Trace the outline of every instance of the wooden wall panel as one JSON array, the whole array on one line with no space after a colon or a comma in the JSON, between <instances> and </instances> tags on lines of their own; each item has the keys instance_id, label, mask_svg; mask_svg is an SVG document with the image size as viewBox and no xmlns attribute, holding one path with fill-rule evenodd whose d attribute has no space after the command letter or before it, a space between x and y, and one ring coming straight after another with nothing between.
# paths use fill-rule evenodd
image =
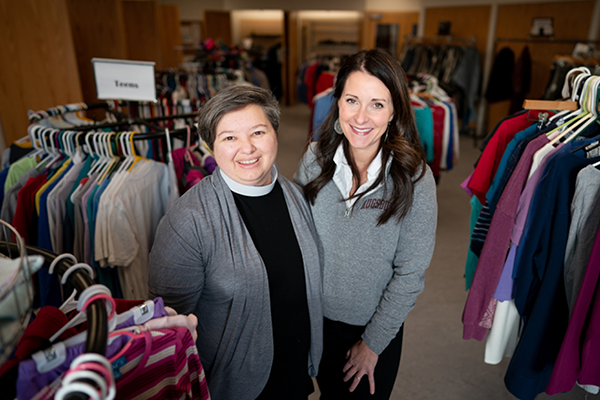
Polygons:
<instances>
[{"instance_id":1,"label":"wooden wall panel","mask_svg":"<svg viewBox=\"0 0 600 400\"><path fill-rule=\"evenodd\" d=\"M83 95L85 102L90 103L98 101L97 97L94 73L91 58L127 59L127 52L122 9L120 0L67 0L69 16Z\"/></svg>"},{"instance_id":2,"label":"wooden wall panel","mask_svg":"<svg viewBox=\"0 0 600 400\"><path fill-rule=\"evenodd\" d=\"M211 38L215 40L221 40L226 45L232 44L231 16L229 11L213 11L205 10L204 15L202 29L202 38L205 39Z\"/></svg>"},{"instance_id":3,"label":"wooden wall panel","mask_svg":"<svg viewBox=\"0 0 600 400\"><path fill-rule=\"evenodd\" d=\"M182 45L181 28L181 24L179 10L179 5L160 4L160 8L162 28L164 68L178 68L180 63L182 62L182 50L175 51L173 47Z\"/></svg>"},{"instance_id":4,"label":"wooden wall panel","mask_svg":"<svg viewBox=\"0 0 600 400\"><path fill-rule=\"evenodd\" d=\"M424 35L427 37L437 36L439 23L447 21L451 22L451 28L450 32L452 36L460 38L476 37L476 45L480 54L480 58L483 62L486 50L488 32L490 20L491 6L486 5L484 6L467 6L451 7L427 8L425 12L425 20Z\"/></svg>"},{"instance_id":5,"label":"wooden wall panel","mask_svg":"<svg viewBox=\"0 0 600 400\"><path fill-rule=\"evenodd\" d=\"M418 24L419 14L418 12L367 12L362 24L361 45L360 45L362 49L370 49L375 47L376 43L376 34L377 24L399 24L399 33L397 51L396 55L399 55L406 36L412 34L413 28L414 25Z\"/></svg>"},{"instance_id":6,"label":"wooden wall panel","mask_svg":"<svg viewBox=\"0 0 600 400\"><path fill-rule=\"evenodd\" d=\"M532 61L532 74L531 89L527 97L533 99L539 99L543 94L550 76L550 70L555 54L570 54L575 44L554 43L549 38L546 43L517 42L503 41L499 39L525 39L529 38L532 19L538 17L550 17L554 19L554 39L585 40L589 30L595 1L579 1L577 2L563 2L499 5L496 33L495 53L499 52L503 47L509 47L514 51L516 62L524 48L528 46ZM509 114L509 100L491 104L489 108L488 131L501 119Z\"/></svg>"},{"instance_id":7,"label":"wooden wall panel","mask_svg":"<svg viewBox=\"0 0 600 400\"><path fill-rule=\"evenodd\" d=\"M26 135L28 122L27 113L29 109L38 110L83 100L66 2L65 0L21 0L17 1L0 1L0 43L2 43L2 62L0 62L0 116L7 145Z\"/></svg>"},{"instance_id":8,"label":"wooden wall panel","mask_svg":"<svg viewBox=\"0 0 600 400\"><path fill-rule=\"evenodd\" d=\"M126 42L127 44L128 59L139 61L154 61L156 64L156 70L164 69L162 28L160 14L160 8L157 0L139 1L123 0L122 3Z\"/></svg>"},{"instance_id":9,"label":"wooden wall panel","mask_svg":"<svg viewBox=\"0 0 600 400\"><path fill-rule=\"evenodd\" d=\"M282 19L239 19L239 26L240 38L249 37L252 35L283 35L283 23Z\"/></svg>"}]
</instances>

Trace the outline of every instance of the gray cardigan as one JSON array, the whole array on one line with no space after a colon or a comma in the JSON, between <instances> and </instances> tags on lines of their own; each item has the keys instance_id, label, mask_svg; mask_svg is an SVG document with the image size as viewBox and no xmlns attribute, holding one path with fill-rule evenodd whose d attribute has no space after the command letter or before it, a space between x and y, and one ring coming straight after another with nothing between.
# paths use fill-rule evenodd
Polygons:
<instances>
[{"instance_id":1,"label":"gray cardigan","mask_svg":"<svg viewBox=\"0 0 600 400\"><path fill-rule=\"evenodd\" d=\"M269 377L273 358L273 348L269 290L266 269L238 210L231 192L218 169L193 187L179 199L161 221L150 256L149 277L150 298L161 296L166 304L182 314L194 313L199 319L197 346L212 398L237 400L254 399L260 394ZM316 376L322 352L322 289L320 273L320 261L314 227L309 207L297 186L279 174L278 181L282 188L303 258L311 329L311 349L307 362L308 374Z\"/></svg>"},{"instance_id":2,"label":"gray cardigan","mask_svg":"<svg viewBox=\"0 0 600 400\"><path fill-rule=\"evenodd\" d=\"M346 207L343 197L333 180L327 183L320 191L312 208L313 216L324 258L323 267L323 295L324 317L353 325L366 325L362 338L370 349L379 355L395 336L415 304L417 297L424 289L425 270L429 267L434 248L437 220L436 186L430 169L427 167L425 175L415 186L412 206L399 224L394 217L381 226L377 226L377 219L390 200L392 181L388 174L383 186L356 202L349 217L345 217ZM319 175L320 168L316 161L313 143L306 152L293 179L303 186Z\"/></svg>"}]
</instances>

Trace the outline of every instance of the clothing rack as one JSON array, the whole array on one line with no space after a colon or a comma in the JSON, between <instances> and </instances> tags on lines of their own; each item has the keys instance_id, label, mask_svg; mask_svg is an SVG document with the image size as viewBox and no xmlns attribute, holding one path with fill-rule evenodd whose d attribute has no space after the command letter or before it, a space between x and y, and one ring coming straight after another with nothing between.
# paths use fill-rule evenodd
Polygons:
<instances>
[{"instance_id":1,"label":"clothing rack","mask_svg":"<svg viewBox=\"0 0 600 400\"><path fill-rule=\"evenodd\" d=\"M567 39L541 38L530 37L526 38L499 38L495 38L491 54L494 56L497 54L498 43L514 43L537 44L575 44L579 43L596 44L600 44L600 40L580 39ZM544 107L536 108L540 105L533 106L532 103L524 103L523 107L526 109L544 109L549 107L549 104ZM487 125L489 116L487 111L483 113L486 117L482 118L486 127ZM560 107L575 107L571 104L561 104ZM552 101L554 107L557 106L556 102ZM475 141L478 139L476 134ZM555 109L563 109L561 108L552 108ZM572 108L564 108L568 110ZM485 91L485 88L481 89ZM562 103L568 103L567 101Z\"/></svg>"},{"instance_id":2,"label":"clothing rack","mask_svg":"<svg viewBox=\"0 0 600 400\"><path fill-rule=\"evenodd\" d=\"M62 115L73 112L89 110L94 109L111 109L115 108L116 102L109 101L105 102L92 103L88 104L82 102L70 104L62 106L52 107L48 109L35 112L31 109L28 113L29 119L29 123L33 123L42 119L54 116Z\"/></svg>"},{"instance_id":3,"label":"clothing rack","mask_svg":"<svg viewBox=\"0 0 600 400\"><path fill-rule=\"evenodd\" d=\"M106 309L102 301L98 300L93 302L87 310L88 332L86 341L85 352L104 355L106 350L108 334L108 327ZM76 289L78 293L82 293L85 289L94 284L94 280L80 268L67 277L67 281ZM48 267L53 262L57 255L51 252L31 245L26 245L27 255L41 255L44 259L44 267ZM0 253L7 255L18 252L18 247L17 243L13 242L0 241ZM74 263L70 260L63 257L55 267L55 271L62 277Z\"/></svg>"},{"instance_id":4,"label":"clothing rack","mask_svg":"<svg viewBox=\"0 0 600 400\"><path fill-rule=\"evenodd\" d=\"M494 41L494 45L492 50L492 54L495 55L496 53L498 43L511 43L552 44L571 44L575 45L577 43L600 44L600 40L576 39L555 39L551 38L545 39L541 39L530 37L528 38L496 38Z\"/></svg>"},{"instance_id":5,"label":"clothing rack","mask_svg":"<svg viewBox=\"0 0 600 400\"><path fill-rule=\"evenodd\" d=\"M496 38L494 43L503 42L533 43L548 44L568 44L585 43L600 44L600 40L578 39L556 39L550 38L546 39L528 38Z\"/></svg>"},{"instance_id":6,"label":"clothing rack","mask_svg":"<svg viewBox=\"0 0 600 400\"><path fill-rule=\"evenodd\" d=\"M137 140L160 139L165 137L165 128L158 125L152 124L152 122L157 122L178 119L187 119L197 117L197 113L190 113L148 118L129 118L127 115L108 109L114 114L121 118L128 118L130 119L117 122L101 124L76 126L66 129L61 130L83 132L94 130L118 128L133 125L144 125L158 132L150 133L142 133L136 134L133 138L133 140ZM184 136L188 133L187 128L170 130L169 134L173 137ZM85 137L80 137L80 145L85 141ZM100 103L96 103L94 108L99 108Z\"/></svg>"},{"instance_id":7,"label":"clothing rack","mask_svg":"<svg viewBox=\"0 0 600 400\"><path fill-rule=\"evenodd\" d=\"M477 39L475 36L471 37L463 38L451 36L436 36L430 37L420 36L406 35L405 40L409 43L435 44L460 45L467 45L476 46Z\"/></svg>"},{"instance_id":8,"label":"clothing rack","mask_svg":"<svg viewBox=\"0 0 600 400\"><path fill-rule=\"evenodd\" d=\"M165 129L159 126L147 123L143 120L136 120L132 121L128 121L97 125L76 127L68 130L84 132L92 130L112 128L116 128L125 126L138 124L148 126L158 132L151 133L140 133L133 136L132 140L138 140L159 139L166 138ZM171 137L186 136L188 131L187 128L169 130L169 134ZM173 119L180 118L180 116L172 116L168 117L156 117L158 118L162 118L161 120ZM82 135L79 140L81 145L86 140Z\"/></svg>"}]
</instances>

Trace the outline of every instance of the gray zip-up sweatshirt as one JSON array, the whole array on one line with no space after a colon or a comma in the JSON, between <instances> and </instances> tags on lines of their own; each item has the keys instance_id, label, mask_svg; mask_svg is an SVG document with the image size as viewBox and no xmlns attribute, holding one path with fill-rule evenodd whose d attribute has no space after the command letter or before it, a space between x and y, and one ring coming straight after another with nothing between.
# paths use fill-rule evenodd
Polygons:
<instances>
[{"instance_id":1,"label":"gray zip-up sweatshirt","mask_svg":"<svg viewBox=\"0 0 600 400\"><path fill-rule=\"evenodd\" d=\"M178 200L160 222L150 256L149 277L150 298L161 296L165 304L184 314L194 313L198 318L198 333L197 346L200 358L207 375L207 381L212 399L254 400L262 391L269 377L273 358L273 342L268 279L266 269L238 210L231 192L217 167L214 173L193 187ZM279 174L278 181L282 187L292 223L302 253L311 328L311 349L306 361L310 376L316 376L322 352L323 316L322 312L320 264L315 231L308 205L299 188Z\"/></svg>"},{"instance_id":2,"label":"gray zip-up sweatshirt","mask_svg":"<svg viewBox=\"0 0 600 400\"><path fill-rule=\"evenodd\" d=\"M415 304L417 296L423 291L425 274L433 254L437 222L437 203L435 182L428 166L424 177L415 185L413 203L408 213L399 224L394 217L383 225L377 227L377 219L390 200L392 181L388 175L384 185L355 203L351 213L346 217L346 207L342 195L333 180L326 184L320 191L312 208L313 217L324 258L323 269L323 304L325 317L353 325L367 325L362 337L370 349L380 355L397 333ZM316 161L313 144L307 151L300 162L294 181L303 186L319 175L320 169Z\"/></svg>"}]
</instances>

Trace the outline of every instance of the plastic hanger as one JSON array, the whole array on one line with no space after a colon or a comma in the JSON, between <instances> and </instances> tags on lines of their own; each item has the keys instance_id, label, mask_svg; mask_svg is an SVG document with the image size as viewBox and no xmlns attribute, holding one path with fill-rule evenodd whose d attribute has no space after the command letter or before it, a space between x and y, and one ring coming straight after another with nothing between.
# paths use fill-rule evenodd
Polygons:
<instances>
[{"instance_id":1,"label":"plastic hanger","mask_svg":"<svg viewBox=\"0 0 600 400\"><path fill-rule=\"evenodd\" d=\"M108 135L108 132L99 132L94 141L97 151L100 157L99 162L94 170L90 170L88 174L90 177L96 174L100 174L108 164L111 160L110 156L109 156L107 147L105 145L105 140Z\"/></svg>"},{"instance_id":2,"label":"plastic hanger","mask_svg":"<svg viewBox=\"0 0 600 400\"><path fill-rule=\"evenodd\" d=\"M588 105L588 110L590 113L590 115L584 123L563 142L566 143L572 140L578 136L582 132L591 124L595 122L598 118L598 97L597 93L600 82L600 77L593 77L588 84L590 87L588 93L589 98Z\"/></svg>"},{"instance_id":3,"label":"plastic hanger","mask_svg":"<svg viewBox=\"0 0 600 400\"><path fill-rule=\"evenodd\" d=\"M78 291L74 289L72 293L69 297L59 308L65 314L75 309L77 305L77 301L74 299ZM53 274L55 266L62 260L66 258L70 259L75 265L78 261L73 254L65 253L59 255L54 259L50 265L48 270L49 274Z\"/></svg>"},{"instance_id":4,"label":"plastic hanger","mask_svg":"<svg viewBox=\"0 0 600 400\"><path fill-rule=\"evenodd\" d=\"M46 164L46 168L50 168L54 163L63 158L63 154L58 147L55 146L55 141L60 131L54 129L49 132L48 136L50 143L50 147L51 157Z\"/></svg>"},{"instance_id":5,"label":"plastic hanger","mask_svg":"<svg viewBox=\"0 0 600 400\"><path fill-rule=\"evenodd\" d=\"M598 77L592 77L586 81L582 94L580 97L580 101L582 112L579 116L576 117L577 121L571 124L561 133L554 138L549 145L553 145L561 139L571 132L575 132L569 136L566 141L571 140L584 130L587 126L597 118L597 106L595 102L596 97L594 93L598 86Z\"/></svg>"},{"instance_id":6,"label":"plastic hanger","mask_svg":"<svg viewBox=\"0 0 600 400\"><path fill-rule=\"evenodd\" d=\"M47 157L42 158L42 159L35 167L36 169L40 169L50 160L54 159L54 154L48 147L48 138L50 134L53 130L52 128L43 128L39 133L41 141L42 146Z\"/></svg>"},{"instance_id":7,"label":"plastic hanger","mask_svg":"<svg viewBox=\"0 0 600 400\"><path fill-rule=\"evenodd\" d=\"M113 332L116 327L131 318L133 318L134 323L137 325L142 325L154 318L155 306L154 302L152 300L148 300L138 306L136 306L120 314L115 315L114 318L109 321L109 332ZM84 331L57 344L54 346L59 346L67 348L83 343L87 337L87 332Z\"/></svg>"},{"instance_id":8,"label":"plastic hanger","mask_svg":"<svg viewBox=\"0 0 600 400\"><path fill-rule=\"evenodd\" d=\"M130 140L128 140L130 147L129 149L133 157L131 164L128 169L128 172L131 172L132 169L135 164L139 161L145 158L138 156L135 152L135 148L133 142L133 136L139 132L135 131L132 131L134 132L129 132L130 134L128 138Z\"/></svg>"},{"instance_id":9,"label":"plastic hanger","mask_svg":"<svg viewBox=\"0 0 600 400\"><path fill-rule=\"evenodd\" d=\"M69 370L62 379L61 387L57 392L54 399L59 399L68 398L71 393L81 391L81 385L89 386L91 392L97 394L99 399L106 399L108 394L108 385L105 378L93 371L81 369L77 370ZM89 394L86 390L84 393Z\"/></svg>"},{"instance_id":10,"label":"plastic hanger","mask_svg":"<svg viewBox=\"0 0 600 400\"><path fill-rule=\"evenodd\" d=\"M116 156L112 151L110 140L112 136L117 134L114 132L109 132L105 138L106 140L106 150L110 157L110 159L103 171L100 172L100 177L98 180L98 184L102 183L105 178L114 165L119 161L119 157Z\"/></svg>"},{"instance_id":11,"label":"plastic hanger","mask_svg":"<svg viewBox=\"0 0 600 400\"><path fill-rule=\"evenodd\" d=\"M54 397L57 399L69 398L69 395L75 393L82 393L86 394L92 398L97 398L108 400L113 400L116 395L116 386L112 366L103 355L92 353L84 353L76 357L70 365L69 369L62 378L61 386Z\"/></svg>"},{"instance_id":12,"label":"plastic hanger","mask_svg":"<svg viewBox=\"0 0 600 400\"><path fill-rule=\"evenodd\" d=\"M121 146L122 151L125 158L124 160L116 172L117 176L128 170L132 162L133 158L129 151L129 147L127 144L127 139L130 132L122 132L119 137L118 141Z\"/></svg>"},{"instance_id":13,"label":"plastic hanger","mask_svg":"<svg viewBox=\"0 0 600 400\"><path fill-rule=\"evenodd\" d=\"M578 110L570 112L563 118L568 120L550 131L545 135L550 136L556 131L563 130L563 133L558 137L561 138L567 133L569 129L577 128L581 123L581 119L588 115L588 111L585 102L586 101L585 94L586 90L588 86L583 86L583 92L581 96L578 96L579 85L582 83L584 77L580 74L575 81L572 100L574 101L578 101L580 106ZM553 144L557 142L554 139L552 143Z\"/></svg>"},{"instance_id":14,"label":"plastic hanger","mask_svg":"<svg viewBox=\"0 0 600 400\"><path fill-rule=\"evenodd\" d=\"M109 297L112 299L110 291L106 286L96 284L89 287L80 294L77 306L79 313L50 338L49 341L53 342L66 330L87 320L85 312L90 303L89 301L93 296L104 295ZM112 302L108 301L106 305L111 304L111 308L109 314L110 315L109 320L110 321L114 315L115 305L113 298Z\"/></svg>"},{"instance_id":15,"label":"plastic hanger","mask_svg":"<svg viewBox=\"0 0 600 400\"><path fill-rule=\"evenodd\" d=\"M140 339L145 338L143 334L140 333L138 326L134 326L129 328L136 330L136 334L129 329L116 331L109 333L109 338L125 335L130 337L130 339L124 347L118 352L109 359L111 363L120 358L130 347L135 339Z\"/></svg>"},{"instance_id":16,"label":"plastic hanger","mask_svg":"<svg viewBox=\"0 0 600 400\"><path fill-rule=\"evenodd\" d=\"M569 71L565 79L565 84L564 84L562 93L564 98L569 98L570 96L571 101L577 101L578 99L577 94L579 85L585 77L591 75L588 69L584 67L579 68L575 68ZM566 111L562 111L549 118L549 121L553 121L558 119L562 117L567 118L570 116L575 115L574 112ZM580 72L575 78L573 82L573 86L571 91L569 94L569 77L576 72Z\"/></svg>"},{"instance_id":17,"label":"plastic hanger","mask_svg":"<svg viewBox=\"0 0 600 400\"><path fill-rule=\"evenodd\" d=\"M59 133L59 137L62 149L62 151L67 157L72 158L73 154L72 154L68 139L68 138L70 131L63 131Z\"/></svg>"},{"instance_id":18,"label":"plastic hanger","mask_svg":"<svg viewBox=\"0 0 600 400\"><path fill-rule=\"evenodd\" d=\"M93 157L93 160L90 168L90 172L94 170L99 162L100 162L100 157L98 153L96 148L92 146L93 140L97 134L95 131L91 131L85 134L85 141L87 152L89 155Z\"/></svg>"},{"instance_id":19,"label":"plastic hanger","mask_svg":"<svg viewBox=\"0 0 600 400\"><path fill-rule=\"evenodd\" d=\"M28 156L33 158L43 155L44 151L38 138L38 132L41 128L41 126L37 124L33 124L28 126L28 133L29 139L34 149Z\"/></svg>"}]
</instances>

